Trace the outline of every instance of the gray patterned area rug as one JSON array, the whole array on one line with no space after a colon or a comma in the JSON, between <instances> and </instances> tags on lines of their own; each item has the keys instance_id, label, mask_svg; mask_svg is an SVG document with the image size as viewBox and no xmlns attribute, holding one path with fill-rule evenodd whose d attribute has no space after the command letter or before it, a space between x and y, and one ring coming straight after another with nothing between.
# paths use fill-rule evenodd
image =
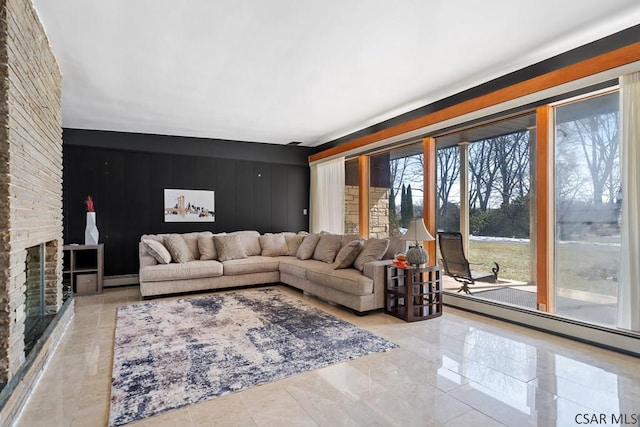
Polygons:
<instances>
[{"instance_id":1,"label":"gray patterned area rug","mask_svg":"<svg viewBox=\"0 0 640 427\"><path fill-rule=\"evenodd\" d=\"M146 303L127 306L118 308L114 353L109 426L118 426L184 406L286 377L294 374L398 347L393 343L288 296L275 289L242 291L212 296Z\"/></svg>"}]
</instances>

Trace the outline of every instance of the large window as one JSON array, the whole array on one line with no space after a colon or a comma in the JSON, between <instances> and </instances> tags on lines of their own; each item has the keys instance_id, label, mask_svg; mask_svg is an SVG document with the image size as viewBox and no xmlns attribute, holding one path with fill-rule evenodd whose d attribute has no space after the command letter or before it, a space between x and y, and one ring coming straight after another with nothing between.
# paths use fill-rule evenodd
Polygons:
<instances>
[{"instance_id":1,"label":"large window","mask_svg":"<svg viewBox=\"0 0 640 427\"><path fill-rule=\"evenodd\" d=\"M535 118L532 113L450 134L436 139L438 147L436 159L437 197L436 211L438 231L460 231L463 235L465 251L475 277L488 275L496 263L500 265L499 280L496 284L488 279L471 286L472 296L536 309L537 295L533 277L533 251L530 243L533 220L531 214L531 188L532 153L534 145L531 128L535 127ZM449 280L444 289L458 290L459 284Z\"/></svg>"},{"instance_id":2,"label":"large window","mask_svg":"<svg viewBox=\"0 0 640 427\"><path fill-rule=\"evenodd\" d=\"M562 315L594 323L614 326L616 321L617 297L617 283L620 242L621 187L619 145L619 101L617 92L577 100L555 107L555 278L556 312Z\"/></svg>"},{"instance_id":3,"label":"large window","mask_svg":"<svg viewBox=\"0 0 640 427\"><path fill-rule=\"evenodd\" d=\"M496 262L500 265L500 278L526 285L531 281L530 232L530 171L531 167L530 146L530 132L526 128L498 136L494 136L471 143L468 147L469 163L468 171L469 189L469 230L470 234L469 251L474 261L489 264Z\"/></svg>"},{"instance_id":4,"label":"large window","mask_svg":"<svg viewBox=\"0 0 640 427\"><path fill-rule=\"evenodd\" d=\"M558 104L553 109L554 138L550 141L553 147L554 177L553 197L554 239L553 280L548 285L554 297L556 314L588 322L611 326L616 325L618 268L620 247L621 185L619 143L619 102L617 90L602 94L587 96ZM461 231L465 239L467 255L473 269L489 271L493 262L500 264L499 283L477 283L472 287L473 297L490 299L536 310L538 288L534 275L536 263L534 248L530 242L536 242L534 210L532 204L535 200L532 175L536 128L533 114L465 130L438 138L437 165L437 226L439 231ZM451 281L445 288L457 290L458 284Z\"/></svg>"},{"instance_id":5,"label":"large window","mask_svg":"<svg viewBox=\"0 0 640 427\"><path fill-rule=\"evenodd\" d=\"M369 195L369 236L379 238L402 234L407 229L410 218L423 217L423 180L424 160L422 144L418 143L400 147L370 156Z\"/></svg>"},{"instance_id":6,"label":"large window","mask_svg":"<svg viewBox=\"0 0 640 427\"><path fill-rule=\"evenodd\" d=\"M473 98L479 104L493 107L470 112L468 102L426 114L412 124L433 123L411 132L412 138L424 130L422 145L397 147L371 156L364 147L360 159L367 168L359 171L359 183L371 187L358 191L369 203L360 202L358 220L368 228L361 233L381 237L402 232L406 218L423 215L432 222L435 217L437 231L459 232L463 237L462 245L474 271L489 274L494 261L500 264L499 283L476 283L471 287L472 295L457 292L461 285L444 276L447 304L631 351L637 347L637 314L637 282L633 268L637 263L635 248L637 218L627 204L635 202L635 148L637 144L634 112L640 99L634 90L640 65L630 49L616 55L603 55L590 61L592 69L600 69L598 73L576 80L572 76L583 72L581 63L566 68L567 75L555 71L537 82L529 81L527 90L540 90L521 97L522 86ZM394 144L405 127L398 127L387 134L374 137L372 142ZM503 104L492 104L504 97L508 111L502 119L497 111ZM622 71L631 73L620 78L623 95L612 87ZM523 306L531 310L514 309L506 305ZM426 193L428 198L425 210L421 205ZM423 146L429 150L423 159ZM559 314L553 320L547 314ZM491 114L484 122L483 113ZM527 294L525 303L519 296Z\"/></svg>"}]
</instances>

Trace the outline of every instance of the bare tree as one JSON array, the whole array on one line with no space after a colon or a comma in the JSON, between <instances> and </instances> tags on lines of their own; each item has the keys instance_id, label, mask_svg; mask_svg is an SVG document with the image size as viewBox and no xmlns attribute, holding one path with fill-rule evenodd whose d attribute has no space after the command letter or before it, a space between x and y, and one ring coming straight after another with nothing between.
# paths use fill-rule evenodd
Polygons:
<instances>
[{"instance_id":1,"label":"bare tree","mask_svg":"<svg viewBox=\"0 0 640 427\"><path fill-rule=\"evenodd\" d=\"M458 145L437 150L437 176L439 180L437 187L437 207L439 216L444 215L454 184L458 181L460 174L460 163L459 156L460 154Z\"/></svg>"},{"instance_id":2,"label":"bare tree","mask_svg":"<svg viewBox=\"0 0 640 427\"><path fill-rule=\"evenodd\" d=\"M497 137L492 139L492 143L495 144L495 153L494 160L499 173L494 184L494 189L500 194L502 201L502 205L509 205L511 201L518 197L523 197L529 193L530 158L529 141L529 130L520 131Z\"/></svg>"},{"instance_id":3,"label":"bare tree","mask_svg":"<svg viewBox=\"0 0 640 427\"><path fill-rule=\"evenodd\" d=\"M619 127L619 113L615 112L593 115L567 123L566 129L569 133L568 137L577 140L581 145L593 185L593 202L597 205L602 204L604 198L606 202L613 203L619 186L619 179L613 175L619 174L619 145L618 141Z\"/></svg>"},{"instance_id":4,"label":"bare tree","mask_svg":"<svg viewBox=\"0 0 640 427\"><path fill-rule=\"evenodd\" d=\"M578 162L579 152L579 145L572 143L567 139L568 134L562 126L558 128L555 149L555 184L556 214L559 218L563 218L567 211L573 204L576 200L581 199L580 193L587 187L589 178L582 173Z\"/></svg>"},{"instance_id":5,"label":"bare tree","mask_svg":"<svg viewBox=\"0 0 640 427\"><path fill-rule=\"evenodd\" d=\"M422 182L423 182L424 166L423 154L416 154L414 155L396 158L390 161L390 197L395 198L399 193L403 184L411 184L413 192L423 193Z\"/></svg>"},{"instance_id":6,"label":"bare tree","mask_svg":"<svg viewBox=\"0 0 640 427\"><path fill-rule=\"evenodd\" d=\"M491 139L475 142L469 145L469 171L470 175L469 184L469 203L471 208L479 209L483 211L487 210L498 171L496 167L494 159L495 155L495 144L493 144Z\"/></svg>"},{"instance_id":7,"label":"bare tree","mask_svg":"<svg viewBox=\"0 0 640 427\"><path fill-rule=\"evenodd\" d=\"M407 209L403 204L404 197L400 197L400 206L396 206L396 199L401 190L404 185L410 184L413 191L417 191L422 194L423 170L423 154L413 155L395 158L390 160L389 164L390 173L389 196L389 215L390 229L393 233L401 224L401 217L402 209Z\"/></svg>"}]
</instances>

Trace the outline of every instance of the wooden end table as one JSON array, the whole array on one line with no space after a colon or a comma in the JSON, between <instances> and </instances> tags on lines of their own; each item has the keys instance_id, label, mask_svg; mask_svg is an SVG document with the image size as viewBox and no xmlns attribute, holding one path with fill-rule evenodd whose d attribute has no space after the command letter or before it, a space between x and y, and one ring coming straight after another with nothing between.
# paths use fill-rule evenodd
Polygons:
<instances>
[{"instance_id":1,"label":"wooden end table","mask_svg":"<svg viewBox=\"0 0 640 427\"><path fill-rule=\"evenodd\" d=\"M387 279L385 289L385 313L389 314L409 322L428 319L442 315L441 271L439 266L430 266L422 268L403 268L392 264L387 266Z\"/></svg>"}]
</instances>

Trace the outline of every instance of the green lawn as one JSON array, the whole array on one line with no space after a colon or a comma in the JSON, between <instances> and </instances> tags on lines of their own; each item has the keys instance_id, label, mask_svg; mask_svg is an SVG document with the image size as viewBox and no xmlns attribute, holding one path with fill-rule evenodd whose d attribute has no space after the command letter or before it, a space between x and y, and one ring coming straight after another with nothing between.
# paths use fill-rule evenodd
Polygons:
<instances>
[{"instance_id":1,"label":"green lawn","mask_svg":"<svg viewBox=\"0 0 640 427\"><path fill-rule=\"evenodd\" d=\"M499 277L507 279L526 282L530 281L530 252L528 243L502 242L498 242L470 241L468 258L474 271L490 273L493 266L493 262L497 262L500 266L500 270Z\"/></svg>"},{"instance_id":2,"label":"green lawn","mask_svg":"<svg viewBox=\"0 0 640 427\"><path fill-rule=\"evenodd\" d=\"M619 252L619 247L589 243L565 243L557 246L555 258L558 269L556 273L556 281L558 289L568 289L613 296L617 295L617 267ZM530 247L529 243L484 241L471 241L468 257L474 271L490 273L494 261L500 265L500 278L530 282Z\"/></svg>"}]
</instances>

